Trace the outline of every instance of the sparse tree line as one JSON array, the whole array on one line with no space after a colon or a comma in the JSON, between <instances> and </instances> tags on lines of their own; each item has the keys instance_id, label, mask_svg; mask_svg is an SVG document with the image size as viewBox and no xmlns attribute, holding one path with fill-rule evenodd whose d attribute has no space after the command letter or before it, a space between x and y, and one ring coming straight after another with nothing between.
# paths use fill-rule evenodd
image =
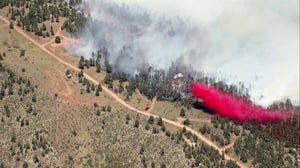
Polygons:
<instances>
[{"instance_id":1,"label":"sparse tree line","mask_svg":"<svg viewBox=\"0 0 300 168\"><path fill-rule=\"evenodd\" d=\"M30 121L30 116L35 117L37 114L36 104L38 103L39 99L36 94L37 86L32 84L32 82L28 78L21 76L25 71L23 67L20 73L20 76L15 72L11 70L1 62L6 57L6 53L0 53L0 101L2 102L0 106L1 111L0 116L0 131L2 135L2 138L8 138L7 145L9 148L5 151L1 151L10 158L19 165L24 168L29 167L29 162L25 161L25 159L32 159L34 165L41 168L40 158L45 157L53 151L51 144L48 139L45 131L35 131L28 139L24 139L13 130L14 126L16 126L20 129L29 129ZM1 157L0 162L0 167L6 167L4 160L3 161Z\"/></svg>"},{"instance_id":2,"label":"sparse tree line","mask_svg":"<svg viewBox=\"0 0 300 168\"><path fill-rule=\"evenodd\" d=\"M218 116L212 116L211 123L212 123L214 128L217 129L221 129L222 131L222 136L218 135L220 134L213 133L214 131L210 131L210 129L209 127L205 125L201 128L198 130L203 134L210 134L210 137L212 141L214 141L218 142L220 146L224 146L229 144L231 140L231 137L236 136L240 136L242 131L239 125L229 121L227 118L223 118ZM213 132L211 133L209 132Z\"/></svg>"},{"instance_id":3,"label":"sparse tree line","mask_svg":"<svg viewBox=\"0 0 300 168\"><path fill-rule=\"evenodd\" d=\"M261 167L295 167L299 166L297 160L298 156L296 148L290 147L285 147L285 144L280 141L276 140L271 140L268 138L263 139L255 135L250 133L241 137L235 142L234 147L234 153L239 157L241 161L245 163L251 160L251 164Z\"/></svg>"},{"instance_id":4,"label":"sparse tree line","mask_svg":"<svg viewBox=\"0 0 300 168\"><path fill-rule=\"evenodd\" d=\"M0 88L0 100L1 100L6 96L13 95L17 93L19 96L23 96L19 99L22 101L24 97L30 93L34 93L35 89L38 86L34 86L32 85L30 80L24 77L16 75L17 74L13 71L9 69L4 65L3 65L1 61L6 55L6 53L2 53L4 54L0 54L0 72L3 76L1 77ZM31 99L35 102L36 100L36 96L34 95L35 96ZM22 71L25 71L25 69L22 69Z\"/></svg>"},{"instance_id":5,"label":"sparse tree line","mask_svg":"<svg viewBox=\"0 0 300 168\"><path fill-rule=\"evenodd\" d=\"M96 52L92 52L90 59L87 59L83 56L81 56L78 64L78 68L81 69L88 69L91 67L95 67L97 73L100 73L102 69L102 67L105 67L106 72L110 75L113 72L112 67L109 63L108 58L108 52L107 48L103 47Z\"/></svg>"},{"instance_id":6,"label":"sparse tree line","mask_svg":"<svg viewBox=\"0 0 300 168\"><path fill-rule=\"evenodd\" d=\"M299 149L299 135L300 124L299 119L295 118L284 122L277 122L257 123L249 122L239 123L217 116L213 116L211 120L211 126L205 124L199 128L199 132L205 135L210 137L211 140L217 142L220 146L224 146L229 144L232 137L235 137L234 145L233 149L226 149L224 153L237 155L240 160L245 163L249 163L249 162L253 165L260 167L298 167L297 158L299 157L297 152ZM181 116L184 116L183 109L180 113ZM217 129L222 131L222 134L218 133L219 131L213 129Z\"/></svg>"},{"instance_id":7,"label":"sparse tree line","mask_svg":"<svg viewBox=\"0 0 300 168\"><path fill-rule=\"evenodd\" d=\"M208 167L233 167L231 168L239 167L235 162L231 161L225 161L224 155L220 155L218 151L212 147L209 146L204 143L200 143L197 136L193 135L184 128L176 133L175 134L166 129L165 125L161 117L156 118L151 115L143 128L147 131L151 131L153 135L154 134L162 133L178 144L183 143L183 150L187 159L191 160L190 166L193 167L205 166ZM134 128L141 128L141 123L140 118L138 115L134 118L127 114L125 118L125 123L128 124L132 123ZM140 154L142 157L141 161L145 168L147 165L144 154L145 150L142 145L140 149ZM190 146L184 141L184 137L185 137L196 144L195 146ZM158 153L162 156L164 155L164 151L163 149ZM151 165L155 165L155 163L151 163Z\"/></svg>"},{"instance_id":8,"label":"sparse tree line","mask_svg":"<svg viewBox=\"0 0 300 168\"><path fill-rule=\"evenodd\" d=\"M40 1L32 0L23 0L19 1L9 0L4 0L3 2L1 1L0 7L8 7L8 11L7 16L11 21L9 26L12 30L15 24L25 30L31 32L38 36L49 37L54 35L54 31L52 25L47 27L44 21L59 22L59 17L68 17L72 9L67 2L62 1L58 0L44 0Z\"/></svg>"},{"instance_id":9,"label":"sparse tree line","mask_svg":"<svg viewBox=\"0 0 300 168\"><path fill-rule=\"evenodd\" d=\"M98 97L102 91L102 87L100 83L97 85L96 85L88 80L84 77L84 73L82 69L79 73L78 71L78 83L82 84L83 87L85 87L85 88L81 88L80 93L81 94L87 93L91 93ZM66 74L68 73L67 71Z\"/></svg>"},{"instance_id":10,"label":"sparse tree line","mask_svg":"<svg viewBox=\"0 0 300 168\"><path fill-rule=\"evenodd\" d=\"M66 30L67 32L75 34L81 32L83 29L87 21L86 17L80 12L78 12L78 10L74 8L73 8L68 12L70 13L66 20L62 26L62 30Z\"/></svg>"},{"instance_id":11,"label":"sparse tree line","mask_svg":"<svg viewBox=\"0 0 300 168\"><path fill-rule=\"evenodd\" d=\"M49 154L53 152L52 146L47 138L47 135L45 131L35 131L35 133L31 136L31 140L27 141L22 141L17 139L15 134L13 133L10 138L10 143L12 144L10 147L9 152L11 157L17 162L21 162L24 158L24 156L26 156L31 153L35 153L31 158L33 162L37 167L41 167L43 165L40 161L41 157L45 157ZM23 168L29 167L27 162L25 160L22 165ZM1 159L0 162L0 167L3 168L5 167L4 163L1 162ZM39 152L41 156L38 155Z\"/></svg>"},{"instance_id":12,"label":"sparse tree line","mask_svg":"<svg viewBox=\"0 0 300 168\"><path fill-rule=\"evenodd\" d=\"M33 113L31 114L35 116L37 115L37 114L36 110L33 105L37 102L37 97L35 93L35 88L36 90L37 86L33 86L30 80L24 77L16 75L15 72L9 69L0 62L0 73L1 77L0 90L0 101L6 98L10 98L17 95L20 102L24 102L26 99L30 99L32 101L27 102L26 106L24 107L27 114ZM3 104L3 117L1 118L1 122L5 122L4 115L9 120L11 117L12 110L11 109L7 104ZM16 121L20 123L20 127L27 126L29 125L29 120L24 117L23 118L20 114L16 117ZM3 55L7 55L4 52Z\"/></svg>"},{"instance_id":13,"label":"sparse tree line","mask_svg":"<svg viewBox=\"0 0 300 168\"><path fill-rule=\"evenodd\" d=\"M297 150L299 150L299 135L300 124L299 119L293 119L286 122L278 122L274 123L270 122L264 123L254 123L252 122L236 123L227 119L217 116L213 116L211 122L214 128L222 130L224 136L222 137L213 131L212 132L210 127L205 125L200 127L199 131L203 134L210 135L210 139L218 142L222 146L230 143L229 142L231 137L236 136L237 140L234 141L233 152L242 162L246 163L250 163L259 167L297 167L297 156L298 158ZM230 150L226 150L225 153L230 152Z\"/></svg>"},{"instance_id":14,"label":"sparse tree line","mask_svg":"<svg viewBox=\"0 0 300 168\"><path fill-rule=\"evenodd\" d=\"M299 133L300 127L300 121L298 117L293 118L286 120L288 121L274 122L268 122L259 124L257 123L243 123L243 127L246 129L250 130L252 134L256 136L265 140L269 140L269 139L281 142L281 143L285 144L286 147L291 147L300 148L300 141L299 136L300 138L300 131Z\"/></svg>"}]
</instances>

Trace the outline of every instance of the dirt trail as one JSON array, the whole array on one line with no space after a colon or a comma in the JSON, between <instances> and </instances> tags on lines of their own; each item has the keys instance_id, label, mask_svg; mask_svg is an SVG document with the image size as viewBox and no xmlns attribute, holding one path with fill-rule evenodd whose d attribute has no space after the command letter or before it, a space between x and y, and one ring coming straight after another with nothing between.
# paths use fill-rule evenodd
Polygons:
<instances>
[{"instance_id":1,"label":"dirt trail","mask_svg":"<svg viewBox=\"0 0 300 168\"><path fill-rule=\"evenodd\" d=\"M15 26L14 30L25 37L42 50L54 58L61 63L76 71L80 72L80 69L67 62L47 49L45 47L34 40L20 29L20 28ZM218 150L220 154L224 151L212 142L207 138L191 128L184 125L168 119L164 118L162 118L163 121L167 123L171 124L179 128L187 127L186 128L186 130L196 135L199 139L200 140ZM147 116L153 116L153 117L157 118L160 116L154 115L153 115L145 111L141 111L133 107L128 104L114 93L114 92L110 90L106 87L102 85L102 88L105 93L109 95L125 107L137 113ZM239 161L234 159L228 155L224 154L226 160L231 160L236 161L238 165L242 168L246 168L248 166L246 166ZM92 82L98 86L99 82L87 74L84 74L84 77ZM0 18L9 24L8 20L2 16L0 16Z\"/></svg>"},{"instance_id":2,"label":"dirt trail","mask_svg":"<svg viewBox=\"0 0 300 168\"><path fill-rule=\"evenodd\" d=\"M155 96L152 100L150 107L147 111L148 113L152 113L151 112L154 108L157 101L157 97Z\"/></svg>"},{"instance_id":3,"label":"dirt trail","mask_svg":"<svg viewBox=\"0 0 300 168\"><path fill-rule=\"evenodd\" d=\"M234 146L234 142L233 142L229 144L228 145L221 148L221 150L225 152L225 150Z\"/></svg>"},{"instance_id":4,"label":"dirt trail","mask_svg":"<svg viewBox=\"0 0 300 168\"><path fill-rule=\"evenodd\" d=\"M9 24L9 20L6 18L0 15L0 17L8 26Z\"/></svg>"},{"instance_id":5,"label":"dirt trail","mask_svg":"<svg viewBox=\"0 0 300 168\"><path fill-rule=\"evenodd\" d=\"M61 28L66 19L64 18L59 21L62 22L58 28L56 33L54 35L52 39L46 43L42 45L44 47L55 41L55 38L57 35L58 37L61 31Z\"/></svg>"},{"instance_id":6,"label":"dirt trail","mask_svg":"<svg viewBox=\"0 0 300 168\"><path fill-rule=\"evenodd\" d=\"M181 124L184 122L185 118L179 117L178 116L177 121L180 125Z\"/></svg>"},{"instance_id":7,"label":"dirt trail","mask_svg":"<svg viewBox=\"0 0 300 168\"><path fill-rule=\"evenodd\" d=\"M77 104L93 106L95 102L96 103L99 105L103 105L114 104L118 103L115 101L104 101L96 100L85 98L79 96L74 92L74 88L71 88L69 84L66 79L67 78L64 78L63 74L59 72L54 70L55 73L60 75L58 76L60 77L55 77L53 73L49 70L45 70L45 75L49 80L50 86L52 91L53 90L57 95L58 93L58 101L62 103L69 104Z\"/></svg>"},{"instance_id":8,"label":"dirt trail","mask_svg":"<svg viewBox=\"0 0 300 168\"><path fill-rule=\"evenodd\" d=\"M151 101L144 95L138 90L140 89L136 89L136 93L145 101L150 103L151 102L151 104L148 110L147 111L148 113L152 113L151 112L154 108L157 101L157 97L156 96L151 100L153 101Z\"/></svg>"},{"instance_id":9,"label":"dirt trail","mask_svg":"<svg viewBox=\"0 0 300 168\"><path fill-rule=\"evenodd\" d=\"M187 143L189 146L194 146L194 144L190 141L192 140L187 139L184 135L183 138Z\"/></svg>"}]
</instances>

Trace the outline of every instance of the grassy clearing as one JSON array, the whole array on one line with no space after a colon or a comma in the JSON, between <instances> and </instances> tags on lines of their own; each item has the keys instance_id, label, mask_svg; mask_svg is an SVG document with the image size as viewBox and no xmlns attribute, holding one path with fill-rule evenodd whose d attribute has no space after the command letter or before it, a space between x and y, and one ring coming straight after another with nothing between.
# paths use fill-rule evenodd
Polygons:
<instances>
[{"instance_id":1,"label":"grassy clearing","mask_svg":"<svg viewBox=\"0 0 300 168\"><path fill-rule=\"evenodd\" d=\"M172 133L175 134L182 129L179 129L181 128L176 127L173 125L166 123L164 123L165 126L167 130L168 130Z\"/></svg>"},{"instance_id":2,"label":"grassy clearing","mask_svg":"<svg viewBox=\"0 0 300 168\"><path fill-rule=\"evenodd\" d=\"M146 107L150 107L151 106L151 102L150 100L146 100L142 98L142 97L135 93L130 97L130 100L125 102L129 103L128 104L132 106L137 108L138 109L142 111L145 111L146 109ZM124 100L126 99L124 94L123 96L122 96Z\"/></svg>"},{"instance_id":3,"label":"grassy clearing","mask_svg":"<svg viewBox=\"0 0 300 168\"><path fill-rule=\"evenodd\" d=\"M193 108L189 109L186 109L186 118L192 118L196 119L198 118L202 119L206 119L210 120L211 118L211 114L205 112L201 110Z\"/></svg>"},{"instance_id":4,"label":"grassy clearing","mask_svg":"<svg viewBox=\"0 0 300 168\"><path fill-rule=\"evenodd\" d=\"M29 78L37 83L41 84L41 87L49 91L49 82L47 78L44 74L45 69L51 72L57 69L64 69L65 67L61 64L57 62L50 56L46 54L29 41L14 31L8 30L8 28L2 28L3 32L0 35L1 42L0 43L5 44L0 46L0 50L7 53L8 56L5 59L5 63L12 65L13 69L19 71L17 72L22 72L23 67L25 70L24 75L28 76ZM25 49L25 56L20 57L20 50Z\"/></svg>"},{"instance_id":5,"label":"grassy clearing","mask_svg":"<svg viewBox=\"0 0 300 168\"><path fill-rule=\"evenodd\" d=\"M158 101L156 104L155 108L153 110L153 114L155 114L172 120L177 121L177 118L180 117L180 112L181 108L184 108L185 110L185 114L186 114L185 118L198 119L205 119L210 120L211 115L206 113L201 110L196 109L192 108L193 109L187 109L182 106L179 105L171 102L166 102Z\"/></svg>"},{"instance_id":6,"label":"grassy clearing","mask_svg":"<svg viewBox=\"0 0 300 168\"><path fill-rule=\"evenodd\" d=\"M9 11L9 9L8 11L9 7L5 7L0 10L0 15L4 16L8 16L7 15Z\"/></svg>"},{"instance_id":7,"label":"grassy clearing","mask_svg":"<svg viewBox=\"0 0 300 168\"><path fill-rule=\"evenodd\" d=\"M170 102L164 102L158 101L155 106L155 107L152 111L153 114L160 116L164 118L167 118L172 120L177 121L177 119L179 116L180 110L180 106L176 106Z\"/></svg>"}]
</instances>

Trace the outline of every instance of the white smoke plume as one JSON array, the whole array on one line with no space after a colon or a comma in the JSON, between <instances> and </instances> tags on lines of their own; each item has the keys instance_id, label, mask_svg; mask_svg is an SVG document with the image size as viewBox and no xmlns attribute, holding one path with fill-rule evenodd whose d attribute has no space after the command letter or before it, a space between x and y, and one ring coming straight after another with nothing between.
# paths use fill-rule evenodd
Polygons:
<instances>
[{"instance_id":1,"label":"white smoke plume","mask_svg":"<svg viewBox=\"0 0 300 168\"><path fill-rule=\"evenodd\" d=\"M249 93L252 99L259 104L266 106L277 100L290 98L294 104L299 104L299 0L293 0L286 1L280 0L180 0L114 0L110 1L98 0L86 0L82 3L89 8L90 20L85 29L78 37L85 42L75 46L77 50L68 45L67 49L78 55L90 56L92 51L96 51L101 46L107 46L110 52L109 61L121 71L132 74L136 73L147 65L157 69L167 69L172 63L178 61L199 71L210 73L226 79L228 83L237 84L240 80L250 87Z\"/></svg>"}]
</instances>

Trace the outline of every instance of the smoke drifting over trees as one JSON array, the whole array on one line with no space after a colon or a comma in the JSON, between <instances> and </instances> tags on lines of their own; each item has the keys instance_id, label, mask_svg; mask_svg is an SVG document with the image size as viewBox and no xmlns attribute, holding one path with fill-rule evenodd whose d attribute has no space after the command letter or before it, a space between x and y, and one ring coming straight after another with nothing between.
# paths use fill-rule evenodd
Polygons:
<instances>
[{"instance_id":1,"label":"smoke drifting over trees","mask_svg":"<svg viewBox=\"0 0 300 168\"><path fill-rule=\"evenodd\" d=\"M230 84L238 84L241 80L249 90L250 98L261 105L270 105L273 101L289 98L295 103L299 103L299 2L295 0L285 2L277 0L273 1L263 1L255 0L250 2L233 0L224 2L203 0L191 0L187 1L171 0L162 1L130 0L120 4L120 1L86 0L81 5L85 12L89 14L85 28L74 36L80 39L80 43L66 45L67 49L74 54L80 56L91 57L92 53L104 47L108 48L108 54L107 58L115 71L120 71L133 76L150 67L155 70L168 70L174 62L179 67L188 67L192 69L225 79Z\"/></svg>"}]
</instances>

